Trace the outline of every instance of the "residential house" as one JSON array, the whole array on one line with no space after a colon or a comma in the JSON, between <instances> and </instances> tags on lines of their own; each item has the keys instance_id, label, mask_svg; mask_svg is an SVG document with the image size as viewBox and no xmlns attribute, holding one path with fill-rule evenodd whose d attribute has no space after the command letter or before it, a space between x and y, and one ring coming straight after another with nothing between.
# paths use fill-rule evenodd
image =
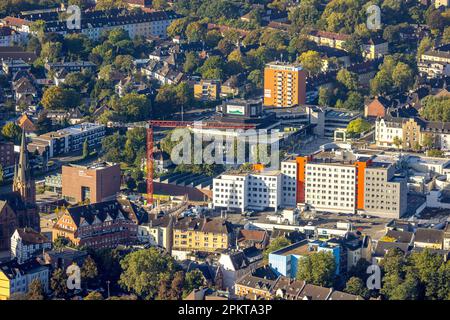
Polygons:
<instances>
[{"instance_id":1,"label":"residential house","mask_svg":"<svg viewBox=\"0 0 450 320\"><path fill-rule=\"evenodd\" d=\"M222 253L218 261L218 263L222 271L223 277L223 288L231 292L234 292L236 280L253 271L257 268L260 260L256 260L251 262L247 257L243 251L238 251L234 252L228 252Z\"/></svg>"},{"instance_id":2,"label":"residential house","mask_svg":"<svg viewBox=\"0 0 450 320\"><path fill-rule=\"evenodd\" d=\"M19 264L21 264L35 256L37 254L42 252L42 251L51 249L51 241L42 234L30 228L18 228L11 237L11 258L16 258Z\"/></svg>"},{"instance_id":3,"label":"residential house","mask_svg":"<svg viewBox=\"0 0 450 320\"><path fill-rule=\"evenodd\" d=\"M7 300L16 294L26 294L32 281L36 279L40 281L44 292L47 293L49 289L49 280L50 276L49 267L41 264L35 259L30 260L22 264L19 264L16 259L14 259L4 263L0 263L0 300Z\"/></svg>"},{"instance_id":4,"label":"residential house","mask_svg":"<svg viewBox=\"0 0 450 320\"><path fill-rule=\"evenodd\" d=\"M259 249L264 249L269 243L269 233L265 230L249 230L241 229L238 231L237 242L239 248L244 248L255 247Z\"/></svg>"},{"instance_id":5,"label":"residential house","mask_svg":"<svg viewBox=\"0 0 450 320\"><path fill-rule=\"evenodd\" d=\"M417 228L415 233L414 242L414 246L420 248L439 249L443 249L444 235L444 230L433 229L427 228Z\"/></svg>"},{"instance_id":6,"label":"residential house","mask_svg":"<svg viewBox=\"0 0 450 320\"><path fill-rule=\"evenodd\" d=\"M173 238L172 231L172 227L173 219L171 215L165 215L165 216L153 218L149 219L148 223L143 223L138 226L138 238L139 242L144 243L148 243L153 246L155 246L166 249L169 253L171 251Z\"/></svg>"},{"instance_id":7,"label":"residential house","mask_svg":"<svg viewBox=\"0 0 450 320\"><path fill-rule=\"evenodd\" d=\"M202 218L184 217L176 220L173 226L173 250L186 251L204 251L208 252L221 251L227 250L232 240L232 228L230 223L225 220L217 218Z\"/></svg>"},{"instance_id":8,"label":"residential house","mask_svg":"<svg viewBox=\"0 0 450 320\"><path fill-rule=\"evenodd\" d=\"M385 98L381 96L376 96L375 98L370 100L365 103L364 114L365 117L375 117L375 118L379 117L383 118L386 116L386 112L388 108L392 105L392 102Z\"/></svg>"}]
</instances>

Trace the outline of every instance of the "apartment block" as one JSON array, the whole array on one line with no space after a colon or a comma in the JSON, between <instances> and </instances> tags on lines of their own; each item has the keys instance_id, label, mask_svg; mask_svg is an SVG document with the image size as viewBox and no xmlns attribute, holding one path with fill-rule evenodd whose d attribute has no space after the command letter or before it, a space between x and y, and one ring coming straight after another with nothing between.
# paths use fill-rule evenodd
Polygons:
<instances>
[{"instance_id":1,"label":"apartment block","mask_svg":"<svg viewBox=\"0 0 450 320\"><path fill-rule=\"evenodd\" d=\"M49 267L41 264L35 260L31 260L23 264L19 264L16 259L14 259L0 264L0 300L8 300L13 294L26 294L32 281L36 279L40 281L44 292L48 293L50 273Z\"/></svg>"},{"instance_id":2,"label":"apartment block","mask_svg":"<svg viewBox=\"0 0 450 320\"><path fill-rule=\"evenodd\" d=\"M220 89L221 84L219 80L201 80L201 81L194 84L194 97L196 100L207 101L215 101L219 99Z\"/></svg>"},{"instance_id":3,"label":"apartment block","mask_svg":"<svg viewBox=\"0 0 450 320\"><path fill-rule=\"evenodd\" d=\"M264 105L270 107L290 107L305 104L306 102L306 73L299 64L288 64L280 62L273 62L266 65L264 72Z\"/></svg>"},{"instance_id":4,"label":"apartment block","mask_svg":"<svg viewBox=\"0 0 450 320\"><path fill-rule=\"evenodd\" d=\"M232 226L228 221L221 219L198 218L186 217L177 220L173 226L173 250L188 251L198 251L213 252L219 250L226 250L231 242L232 232Z\"/></svg>"},{"instance_id":5,"label":"apartment block","mask_svg":"<svg viewBox=\"0 0 450 320\"><path fill-rule=\"evenodd\" d=\"M35 33L30 27L35 21L40 20L45 21L45 27L44 31L47 33L56 33L64 35L75 31L85 35L92 40L99 40L103 33L115 29L119 28L127 31L131 39L141 36L146 37L156 36L163 37L167 36L167 28L172 22L181 17L173 11L156 11L152 12L134 11L119 9L112 10L99 10L82 12L79 30L72 30L65 21L61 21L59 12L49 12L42 14L23 13L18 17L7 17L2 20L3 24L19 32L28 33Z\"/></svg>"},{"instance_id":6,"label":"apartment block","mask_svg":"<svg viewBox=\"0 0 450 320\"><path fill-rule=\"evenodd\" d=\"M84 143L87 140L89 147L94 147L100 144L105 135L105 126L92 123L83 123L53 132L49 132L39 136L32 138L32 142L28 144L28 151L34 152L37 150L41 154L46 151L48 157L52 157L73 152L81 151Z\"/></svg>"}]
</instances>

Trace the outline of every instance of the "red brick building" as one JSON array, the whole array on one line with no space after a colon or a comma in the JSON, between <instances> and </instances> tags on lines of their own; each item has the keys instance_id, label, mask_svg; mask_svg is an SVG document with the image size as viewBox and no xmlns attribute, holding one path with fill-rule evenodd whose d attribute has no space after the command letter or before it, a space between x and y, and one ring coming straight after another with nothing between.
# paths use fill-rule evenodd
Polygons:
<instances>
[{"instance_id":1,"label":"red brick building","mask_svg":"<svg viewBox=\"0 0 450 320\"><path fill-rule=\"evenodd\" d=\"M375 118L380 117L384 118L387 110L391 104L390 101L382 97L375 97L374 99L367 102L366 101L365 108L365 117L373 117Z\"/></svg>"},{"instance_id":2,"label":"red brick building","mask_svg":"<svg viewBox=\"0 0 450 320\"><path fill-rule=\"evenodd\" d=\"M114 248L120 245L127 245L136 243L138 235L138 225L147 222L148 216L146 212L136 206L128 200L113 200L99 203L67 208L52 228L52 238L54 242L59 237L63 237L69 240L76 245L85 246L97 249L106 248Z\"/></svg>"},{"instance_id":3,"label":"red brick building","mask_svg":"<svg viewBox=\"0 0 450 320\"><path fill-rule=\"evenodd\" d=\"M86 201L94 203L115 199L116 194L120 191L121 175L120 166L117 164L103 162L89 166L68 165L62 167L62 194L65 199L72 203L78 203Z\"/></svg>"}]
</instances>

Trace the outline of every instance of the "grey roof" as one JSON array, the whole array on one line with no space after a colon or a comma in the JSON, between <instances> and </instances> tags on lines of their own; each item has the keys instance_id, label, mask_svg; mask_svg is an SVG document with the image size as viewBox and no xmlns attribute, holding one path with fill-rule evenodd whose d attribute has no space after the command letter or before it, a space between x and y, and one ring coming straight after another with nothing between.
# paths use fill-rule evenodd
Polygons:
<instances>
[{"instance_id":1,"label":"grey roof","mask_svg":"<svg viewBox=\"0 0 450 320\"><path fill-rule=\"evenodd\" d=\"M427 243L438 244L443 242L444 231L442 230L433 229L425 228L419 228L416 230L415 237L415 242L420 242Z\"/></svg>"},{"instance_id":2,"label":"grey roof","mask_svg":"<svg viewBox=\"0 0 450 320\"><path fill-rule=\"evenodd\" d=\"M408 253L409 248L409 244L405 243L396 242L392 242L378 241L377 244L374 254L375 257L384 257L386 253L390 250L394 249L398 249L402 251L404 254Z\"/></svg>"}]
</instances>

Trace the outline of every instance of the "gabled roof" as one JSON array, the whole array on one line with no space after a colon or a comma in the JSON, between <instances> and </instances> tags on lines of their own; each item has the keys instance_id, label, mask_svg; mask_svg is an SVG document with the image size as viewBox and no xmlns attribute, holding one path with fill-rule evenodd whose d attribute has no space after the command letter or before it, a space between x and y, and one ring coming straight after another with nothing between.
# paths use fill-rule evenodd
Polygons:
<instances>
[{"instance_id":1,"label":"gabled roof","mask_svg":"<svg viewBox=\"0 0 450 320\"><path fill-rule=\"evenodd\" d=\"M329 297L332 291L332 289L318 286L310 284L306 284L302 291L301 292L298 297L301 300L327 300Z\"/></svg>"},{"instance_id":2,"label":"gabled roof","mask_svg":"<svg viewBox=\"0 0 450 320\"><path fill-rule=\"evenodd\" d=\"M19 276L23 276L27 274L32 274L40 270L46 269L47 267L40 264L37 260L33 259L25 262L26 263L20 264L14 259L7 262L0 264L0 271L9 279L14 279Z\"/></svg>"},{"instance_id":3,"label":"gabled roof","mask_svg":"<svg viewBox=\"0 0 450 320\"><path fill-rule=\"evenodd\" d=\"M114 200L110 201L102 202L97 203L67 208L67 212L73 220L76 226L79 227L83 221L91 225L92 224L105 221L109 215L113 220L120 219L131 220L137 224L138 224L141 218L142 218L129 201L123 201Z\"/></svg>"},{"instance_id":4,"label":"gabled roof","mask_svg":"<svg viewBox=\"0 0 450 320\"><path fill-rule=\"evenodd\" d=\"M392 238L396 239L396 242L405 243L411 243L414 234L413 232L401 231L393 230L389 230L386 234L386 236Z\"/></svg>"},{"instance_id":5,"label":"gabled roof","mask_svg":"<svg viewBox=\"0 0 450 320\"><path fill-rule=\"evenodd\" d=\"M408 253L409 247L409 243L392 242L378 241L377 244L374 254L374 256L379 257L384 257L386 253L390 250L394 249L398 249L402 251L405 255Z\"/></svg>"},{"instance_id":6,"label":"gabled roof","mask_svg":"<svg viewBox=\"0 0 450 320\"><path fill-rule=\"evenodd\" d=\"M18 228L16 230L18 234L22 241L22 243L27 245L34 244L39 244L50 243L50 240L49 240L42 234L30 228Z\"/></svg>"},{"instance_id":7,"label":"gabled roof","mask_svg":"<svg viewBox=\"0 0 450 320\"><path fill-rule=\"evenodd\" d=\"M429 243L432 244L439 244L443 242L444 231L442 230L433 229L425 228L419 228L416 230L415 237L415 242Z\"/></svg>"},{"instance_id":8,"label":"gabled roof","mask_svg":"<svg viewBox=\"0 0 450 320\"><path fill-rule=\"evenodd\" d=\"M268 237L267 231L263 230L249 230L241 229L239 232L238 238L238 242L245 241L252 241L256 242L261 243Z\"/></svg>"}]
</instances>

